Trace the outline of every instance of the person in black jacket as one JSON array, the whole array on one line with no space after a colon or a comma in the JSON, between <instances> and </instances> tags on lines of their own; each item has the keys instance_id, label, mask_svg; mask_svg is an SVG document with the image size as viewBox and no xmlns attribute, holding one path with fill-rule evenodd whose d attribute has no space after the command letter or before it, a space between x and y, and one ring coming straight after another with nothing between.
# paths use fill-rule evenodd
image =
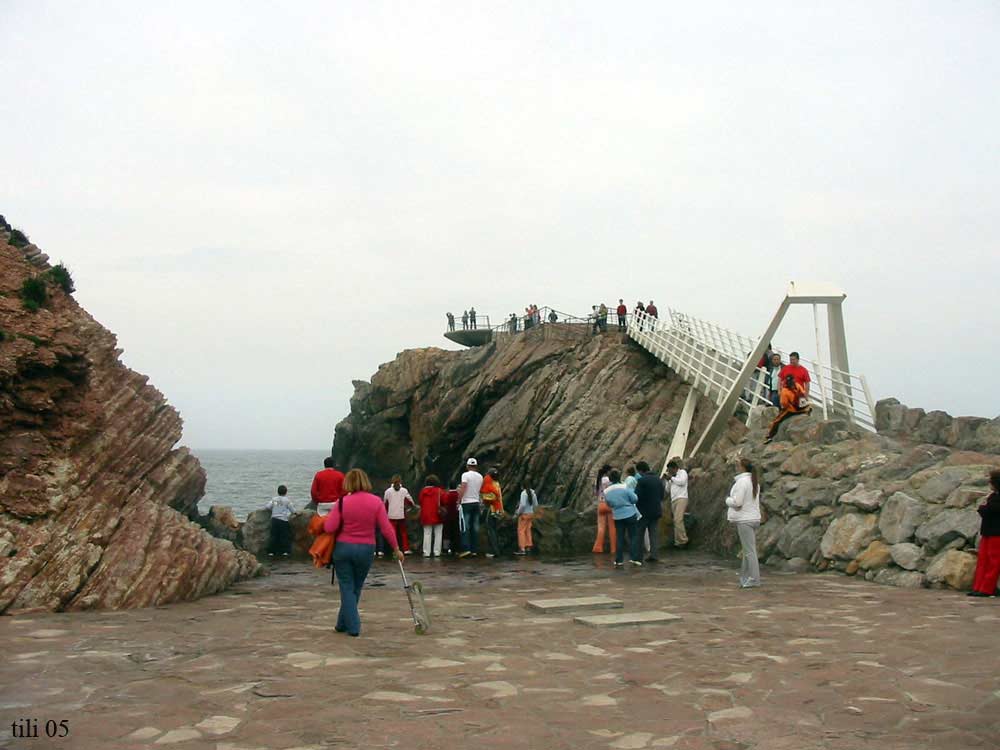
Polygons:
<instances>
[{"instance_id":1,"label":"person in black jacket","mask_svg":"<svg viewBox=\"0 0 1000 750\"><path fill-rule=\"evenodd\" d=\"M646 462L640 461L635 465L640 475L635 490L638 499L637 508L642 516L638 525L638 533L640 541L648 531L650 548L646 561L657 561L659 548L658 531L658 524L662 514L662 505L665 493L663 483L659 476L650 472L650 467Z\"/></svg>"},{"instance_id":2,"label":"person in black jacket","mask_svg":"<svg viewBox=\"0 0 1000 750\"><path fill-rule=\"evenodd\" d=\"M983 504L977 510L982 518L977 563L972 591L967 595L980 597L997 596L997 585L1000 578L1000 470L990 471L989 480L992 491Z\"/></svg>"}]
</instances>

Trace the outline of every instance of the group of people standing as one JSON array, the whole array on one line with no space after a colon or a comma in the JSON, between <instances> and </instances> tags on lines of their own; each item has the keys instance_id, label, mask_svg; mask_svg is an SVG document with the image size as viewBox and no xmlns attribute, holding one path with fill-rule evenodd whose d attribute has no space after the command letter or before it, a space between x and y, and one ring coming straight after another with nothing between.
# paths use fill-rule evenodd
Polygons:
<instances>
[{"instance_id":1,"label":"group of people standing","mask_svg":"<svg viewBox=\"0 0 1000 750\"><path fill-rule=\"evenodd\" d=\"M608 306L603 302L598 305L593 305L591 314L592 330L594 334L607 332L609 311ZM628 309L621 297L615 310L619 332L625 331L627 325ZM658 310L652 300L645 306L641 300L636 303L635 312L642 312L654 319L658 319Z\"/></svg>"},{"instance_id":2,"label":"group of people standing","mask_svg":"<svg viewBox=\"0 0 1000 750\"><path fill-rule=\"evenodd\" d=\"M478 328L477 317L477 313L474 307L464 311L461 317L462 327L463 330L474 330ZM453 313L447 311L446 315L449 331L456 331L456 319Z\"/></svg>"},{"instance_id":3,"label":"group of people standing","mask_svg":"<svg viewBox=\"0 0 1000 750\"><path fill-rule=\"evenodd\" d=\"M598 471L595 487L597 506L597 535L592 552L603 553L606 537L617 568L624 566L624 549L629 548L630 564L639 567L643 562L641 550L644 545L648 551L645 562L657 562L660 547L658 526L663 513L663 504L668 491L674 523L674 547L685 548L688 543L684 519L688 500L688 476L677 458L668 461L666 474L662 477L652 472L647 462L641 460L624 472L605 465Z\"/></svg>"},{"instance_id":4,"label":"group of people standing","mask_svg":"<svg viewBox=\"0 0 1000 750\"><path fill-rule=\"evenodd\" d=\"M807 413L812 409L809 400L811 379L808 369L800 364L799 352L791 352L788 364L783 363L779 354L770 345L758 364L758 369L766 371L763 385L771 404L780 410L776 418L771 422L766 441L772 440L782 422L794 415Z\"/></svg>"}]
</instances>

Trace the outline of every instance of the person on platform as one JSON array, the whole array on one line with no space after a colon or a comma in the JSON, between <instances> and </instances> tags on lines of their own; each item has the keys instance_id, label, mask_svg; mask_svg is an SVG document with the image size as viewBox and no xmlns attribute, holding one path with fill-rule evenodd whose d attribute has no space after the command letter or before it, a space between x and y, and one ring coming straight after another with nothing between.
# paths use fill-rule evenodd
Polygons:
<instances>
[{"instance_id":1,"label":"person on platform","mask_svg":"<svg viewBox=\"0 0 1000 750\"><path fill-rule=\"evenodd\" d=\"M592 553L604 553L605 536L608 536L610 554L614 555L617 549L617 532L613 520L613 514L605 499L604 492L611 482L609 476L611 467L606 464L598 470L595 486L595 500L597 507L597 534Z\"/></svg>"},{"instance_id":2,"label":"person on platform","mask_svg":"<svg viewBox=\"0 0 1000 750\"><path fill-rule=\"evenodd\" d=\"M533 549L532 528L533 521L538 508L538 502L537 495L534 489L530 487L525 487L520 494L519 503L516 510L517 524L518 549L514 554L519 555L525 555Z\"/></svg>"},{"instance_id":3,"label":"person on platform","mask_svg":"<svg viewBox=\"0 0 1000 750\"><path fill-rule=\"evenodd\" d=\"M401 476L397 474L392 477L390 487L385 491L383 499L389 520L395 531L396 545L389 545L401 547L405 556L411 553L406 524L406 509L416 507L416 503L406 488L401 485Z\"/></svg>"},{"instance_id":4,"label":"person on platform","mask_svg":"<svg viewBox=\"0 0 1000 750\"><path fill-rule=\"evenodd\" d=\"M784 384L789 375L793 377L795 381L803 390L805 398L809 397L811 382L810 374L806 368L800 364L799 352L792 352L789 356L789 364L784 366L779 373L779 382Z\"/></svg>"},{"instance_id":5,"label":"person on platform","mask_svg":"<svg viewBox=\"0 0 1000 750\"><path fill-rule=\"evenodd\" d=\"M265 508L271 511L271 529L269 551L269 556L280 555L286 557L290 556L292 540L292 531L290 523L290 518L295 509L287 496L287 486L279 485L277 489L277 495L265 504Z\"/></svg>"},{"instance_id":6,"label":"person on platform","mask_svg":"<svg viewBox=\"0 0 1000 750\"><path fill-rule=\"evenodd\" d=\"M356 637L360 635L361 623L358 605L365 580L373 562L375 549L375 528L379 528L392 549L396 560L402 560L403 556L396 543L394 529L390 523L383 502L371 492L372 486L365 472L359 469L351 469L345 477L343 487L345 494L326 517L323 530L334 535L335 545L333 556L334 569L340 592L341 605L334 630Z\"/></svg>"},{"instance_id":7,"label":"person on platform","mask_svg":"<svg viewBox=\"0 0 1000 750\"><path fill-rule=\"evenodd\" d=\"M469 322L470 328L474 330L477 329L477 313L474 307L469 308Z\"/></svg>"},{"instance_id":8,"label":"person on platform","mask_svg":"<svg viewBox=\"0 0 1000 750\"><path fill-rule=\"evenodd\" d=\"M558 316L555 310L550 310L548 317L549 323L556 323L558 320Z\"/></svg>"},{"instance_id":9,"label":"person on platform","mask_svg":"<svg viewBox=\"0 0 1000 750\"><path fill-rule=\"evenodd\" d=\"M481 506L480 492L482 488L484 480L477 468L479 462L474 458L470 457L467 462L465 471L462 475L459 491L460 503L460 510L464 524L462 535L463 549L459 557L478 556L478 541L480 524Z\"/></svg>"},{"instance_id":10,"label":"person on platform","mask_svg":"<svg viewBox=\"0 0 1000 750\"><path fill-rule=\"evenodd\" d=\"M448 326L448 331L451 332L455 331L455 318L453 314L447 311L446 315Z\"/></svg>"},{"instance_id":11,"label":"person on platform","mask_svg":"<svg viewBox=\"0 0 1000 750\"><path fill-rule=\"evenodd\" d=\"M619 299L619 303L616 309L618 327L620 332L626 330L627 310L627 306L624 304L623 299Z\"/></svg>"},{"instance_id":12,"label":"person on platform","mask_svg":"<svg viewBox=\"0 0 1000 750\"><path fill-rule=\"evenodd\" d=\"M468 330L469 326L469 315L467 310L463 312L461 319L463 327L463 330Z\"/></svg>"},{"instance_id":13,"label":"person on platform","mask_svg":"<svg viewBox=\"0 0 1000 750\"><path fill-rule=\"evenodd\" d=\"M688 474L681 466L677 459L671 459L667 465L667 476L670 496L674 533L674 542L676 547L685 548L689 542L685 525L685 516L688 503Z\"/></svg>"},{"instance_id":14,"label":"person on platform","mask_svg":"<svg viewBox=\"0 0 1000 750\"><path fill-rule=\"evenodd\" d=\"M605 303L601 302L599 306L598 311L599 328L602 334L607 332L608 308Z\"/></svg>"},{"instance_id":15,"label":"person on platform","mask_svg":"<svg viewBox=\"0 0 1000 750\"><path fill-rule=\"evenodd\" d=\"M641 516L636 506L638 499L636 493L625 486L621 481L621 476L619 470L611 470L609 477L610 483L605 490L605 500L612 511L617 532L618 546L615 557L614 567L622 567L626 543L629 547L630 563L638 567L642 567L640 537L637 526Z\"/></svg>"},{"instance_id":16,"label":"person on platform","mask_svg":"<svg viewBox=\"0 0 1000 750\"><path fill-rule=\"evenodd\" d=\"M755 535L761 521L760 502L760 485L757 470L748 458L744 457L739 459L740 472L736 477L733 485L725 501L727 508L727 520L735 525L742 550L742 562L739 582L741 588L759 587L761 583Z\"/></svg>"},{"instance_id":17,"label":"person on platform","mask_svg":"<svg viewBox=\"0 0 1000 750\"><path fill-rule=\"evenodd\" d=\"M664 482L656 473L652 473L647 462L639 461L636 466L640 476L635 488L637 499L636 506L641 516L636 529L640 540L644 539L648 533L649 547L649 554L646 559L647 562L657 562L659 549L658 526L663 513L662 508L665 492Z\"/></svg>"},{"instance_id":18,"label":"person on platform","mask_svg":"<svg viewBox=\"0 0 1000 750\"><path fill-rule=\"evenodd\" d=\"M653 301L651 299L645 309L646 314L652 319L650 322L650 330L655 331L657 327L658 310Z\"/></svg>"},{"instance_id":19,"label":"person on platform","mask_svg":"<svg viewBox=\"0 0 1000 750\"><path fill-rule=\"evenodd\" d=\"M335 462L331 455L324 459L324 468L315 474L310 490L311 502L318 506L322 503L328 505L338 501L343 493L344 474L335 468Z\"/></svg>"},{"instance_id":20,"label":"person on platform","mask_svg":"<svg viewBox=\"0 0 1000 750\"><path fill-rule=\"evenodd\" d=\"M422 553L425 558L433 556L441 557L443 525L446 515L445 492L438 477L432 474L425 479L425 484L418 497L420 509L420 521L423 528L423 538Z\"/></svg>"},{"instance_id":21,"label":"person on platform","mask_svg":"<svg viewBox=\"0 0 1000 750\"><path fill-rule=\"evenodd\" d=\"M806 400L807 392L800 383L796 382L793 375L789 374L785 378L785 382L781 392L781 399L780 406L781 410L770 426L765 442L770 442L774 437L781 423L788 417L809 412L811 407Z\"/></svg>"},{"instance_id":22,"label":"person on platform","mask_svg":"<svg viewBox=\"0 0 1000 750\"><path fill-rule=\"evenodd\" d=\"M497 468L491 468L484 477L480 493L480 497L483 507L485 524L490 551L485 556L491 558L499 556L500 552L498 529L499 520L503 515L503 501L502 490L498 480L498 472Z\"/></svg>"},{"instance_id":23,"label":"person on platform","mask_svg":"<svg viewBox=\"0 0 1000 750\"><path fill-rule=\"evenodd\" d=\"M1000 576L1000 470L993 470L989 475L990 493L983 504L978 507L978 512L981 517L981 527L977 562L972 591L967 595L975 597L997 596L997 587Z\"/></svg>"}]
</instances>

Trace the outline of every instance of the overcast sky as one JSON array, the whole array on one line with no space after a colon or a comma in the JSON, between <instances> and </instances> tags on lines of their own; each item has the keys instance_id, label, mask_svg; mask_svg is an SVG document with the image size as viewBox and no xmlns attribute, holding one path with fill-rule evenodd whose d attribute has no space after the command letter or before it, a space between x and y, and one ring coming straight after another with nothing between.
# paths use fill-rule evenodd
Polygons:
<instances>
[{"instance_id":1,"label":"overcast sky","mask_svg":"<svg viewBox=\"0 0 1000 750\"><path fill-rule=\"evenodd\" d=\"M877 398L892 395L913 406L992 416L1000 412L998 335L1000 265L1000 5L995 0L939 2L397 2L178 2L1 0L0 212L75 274L78 301L119 336L126 363L149 376L186 419L185 442L195 447L325 448L346 412L353 379L365 379L402 349L441 344L445 310L506 314L531 302L583 313L596 301L649 299L759 336L791 280L823 280L843 287L852 370L866 374ZM800 309L776 339L787 347L811 348L811 313Z\"/></svg>"}]
</instances>

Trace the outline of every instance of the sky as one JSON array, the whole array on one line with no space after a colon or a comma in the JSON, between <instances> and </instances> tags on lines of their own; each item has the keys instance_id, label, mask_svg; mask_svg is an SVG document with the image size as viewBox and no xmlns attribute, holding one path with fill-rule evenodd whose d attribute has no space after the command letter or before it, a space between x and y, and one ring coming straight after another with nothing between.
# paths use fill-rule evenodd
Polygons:
<instances>
[{"instance_id":1,"label":"sky","mask_svg":"<svg viewBox=\"0 0 1000 750\"><path fill-rule=\"evenodd\" d=\"M995 325L1000 317L1000 96L1000 5L995 0L840 2L343 2L174 2L1 0L0 213L74 274L80 304L118 336L126 364L148 375L185 418L184 442L196 448L309 448L329 446L336 422L348 414L353 385L406 348L452 345L442 337L446 310L503 316L532 302L582 314L597 302L648 300L760 336L791 280L828 282L843 288L851 369L866 375L876 398L893 396L912 406L993 417L1000 412ZM799 309L775 338L782 346L810 351L812 311Z\"/></svg>"}]
</instances>

